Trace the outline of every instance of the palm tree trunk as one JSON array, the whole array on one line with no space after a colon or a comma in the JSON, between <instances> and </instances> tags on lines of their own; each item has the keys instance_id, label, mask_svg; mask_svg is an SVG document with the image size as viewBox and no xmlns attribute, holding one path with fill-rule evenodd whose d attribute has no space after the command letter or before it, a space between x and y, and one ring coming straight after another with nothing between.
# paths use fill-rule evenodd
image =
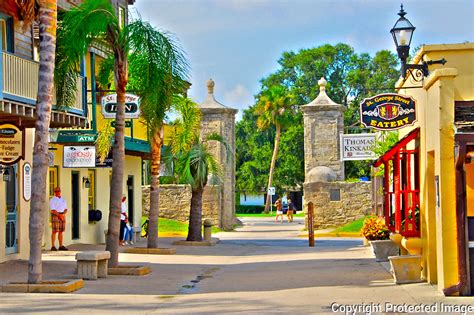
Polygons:
<instances>
[{"instance_id":1,"label":"palm tree trunk","mask_svg":"<svg viewBox=\"0 0 474 315\"><path fill-rule=\"evenodd\" d=\"M154 131L153 135L151 151L152 158L151 167L151 172L152 180L151 178L150 197L150 207L149 216L148 233L147 248L158 248L158 226L159 204L159 177L161 154L162 141L161 132L161 128L159 129Z\"/></svg>"},{"instance_id":2,"label":"palm tree trunk","mask_svg":"<svg viewBox=\"0 0 474 315\"><path fill-rule=\"evenodd\" d=\"M273 176L277 158L279 146L280 139L281 127L277 122L276 127L276 131L274 147L271 163L269 174L269 179L268 183L267 196L264 212L265 213L269 213L269 211L272 201L272 197L269 193L268 195L268 189L273 186L272 185Z\"/></svg>"},{"instance_id":3,"label":"palm tree trunk","mask_svg":"<svg viewBox=\"0 0 474 315\"><path fill-rule=\"evenodd\" d=\"M117 96L117 105L115 133L113 147L113 160L112 175L110 187L109 215L108 226L108 233L106 241L106 250L111 252L111 256L108 263L109 267L116 267L118 264L118 253L120 225L121 202L123 191L123 185L125 150L124 138L125 122L125 89L128 79L128 69L126 53L122 50L114 51L115 59L114 71L115 77L115 81Z\"/></svg>"},{"instance_id":4,"label":"palm tree trunk","mask_svg":"<svg viewBox=\"0 0 474 315\"><path fill-rule=\"evenodd\" d=\"M57 20L57 5L56 0L44 0L40 2L39 16L40 22L40 39L41 37L38 85L38 91L36 107L37 111L37 118L35 124L35 139L33 151L33 158L32 195L30 208L29 229L30 252L28 268L28 283L39 283L42 279L42 260L41 255L42 239L44 231L44 211L47 211L48 207L46 200L47 192L46 180L48 171L48 142L51 113L54 74Z\"/></svg>"},{"instance_id":5,"label":"palm tree trunk","mask_svg":"<svg viewBox=\"0 0 474 315\"><path fill-rule=\"evenodd\" d=\"M189 223L187 241L202 241L202 199L204 188L192 189L191 205Z\"/></svg>"}]
</instances>

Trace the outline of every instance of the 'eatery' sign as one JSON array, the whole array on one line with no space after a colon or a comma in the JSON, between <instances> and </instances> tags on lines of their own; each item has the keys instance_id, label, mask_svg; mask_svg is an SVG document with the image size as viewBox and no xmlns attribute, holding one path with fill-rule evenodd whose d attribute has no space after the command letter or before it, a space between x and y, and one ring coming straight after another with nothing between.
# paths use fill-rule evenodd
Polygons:
<instances>
[{"instance_id":1,"label":"'eatery' sign","mask_svg":"<svg viewBox=\"0 0 474 315\"><path fill-rule=\"evenodd\" d=\"M416 120L415 100L410 97L398 94L391 93L389 94L380 94L373 97L364 99L360 106L361 121L364 126L380 130L393 130L402 128L409 125L413 125Z\"/></svg>"}]
</instances>

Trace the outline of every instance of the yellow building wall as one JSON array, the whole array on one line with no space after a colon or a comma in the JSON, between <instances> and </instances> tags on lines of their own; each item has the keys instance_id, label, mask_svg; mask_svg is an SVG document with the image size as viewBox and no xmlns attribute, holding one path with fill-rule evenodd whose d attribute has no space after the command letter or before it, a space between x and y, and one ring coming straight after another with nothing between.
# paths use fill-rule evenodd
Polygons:
<instances>
[{"instance_id":1,"label":"yellow building wall","mask_svg":"<svg viewBox=\"0 0 474 315\"><path fill-rule=\"evenodd\" d=\"M66 201L68 206L68 212L66 216L67 223L65 233L63 234L65 246L77 243L87 243L96 244L105 242L105 231L108 227L111 168L63 168L63 147L60 145L54 145L58 149L55 151L55 164L58 168L59 185L61 188L63 197ZM125 160L123 187L123 194L127 195L127 180L129 175L134 175L134 222L139 225L141 218L142 207L141 200L141 173L142 163L140 157L126 155ZM88 200L89 188L85 188L82 181L82 177L87 177L90 169L95 169L95 195L96 205L95 209L101 210L102 214L102 219L98 222L89 222L88 217ZM79 206L80 210L79 227L79 239L72 239L72 187L71 183L72 177L72 172L78 172L80 188L79 193ZM49 249L51 246L51 225L48 212L45 216L46 224L44 239L45 248Z\"/></svg>"},{"instance_id":2,"label":"yellow building wall","mask_svg":"<svg viewBox=\"0 0 474 315\"><path fill-rule=\"evenodd\" d=\"M398 87L421 87L412 89L401 89L400 93L409 95L416 99L418 121L415 127L420 126L420 194L421 234L423 245L423 276L429 283L438 283L439 290L452 286L458 282L457 268L457 244L455 211L456 201L455 191L454 144L454 101L474 100L474 43L449 45L434 45L424 46L415 58L415 64L424 54L424 60L434 60L444 58L449 62L444 66L440 65L430 66L430 75L421 82L415 82L410 79L398 82ZM439 177L439 208L437 204L437 188L435 184L435 176ZM405 128L400 131L400 138L412 130L414 128ZM468 188L468 198L474 199L472 188ZM473 180L471 176L471 186L474 186ZM468 171L473 172L472 166Z\"/></svg>"},{"instance_id":3,"label":"yellow building wall","mask_svg":"<svg viewBox=\"0 0 474 315\"><path fill-rule=\"evenodd\" d=\"M17 237L18 249L17 253L7 255L5 246L6 238L5 228L6 226L6 196L5 183L2 179L0 174L0 203L4 214L0 216L0 262L11 260L24 259L29 259L29 216L30 202L25 200L23 197L23 167L26 162L30 163L32 165L34 130L32 129L25 129L25 160L20 160L17 164L17 186L16 184L17 192Z\"/></svg>"}]
</instances>

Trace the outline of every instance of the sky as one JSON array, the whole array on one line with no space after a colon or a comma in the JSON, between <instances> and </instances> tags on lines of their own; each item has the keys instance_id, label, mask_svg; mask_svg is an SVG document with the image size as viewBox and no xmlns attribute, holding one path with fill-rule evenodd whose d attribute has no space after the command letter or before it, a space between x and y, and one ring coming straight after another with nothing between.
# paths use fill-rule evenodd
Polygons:
<instances>
[{"instance_id":1,"label":"sky","mask_svg":"<svg viewBox=\"0 0 474 315\"><path fill-rule=\"evenodd\" d=\"M129 7L133 15L139 15L158 29L168 31L176 36L187 56L191 69L191 86L188 96L198 103L202 103L207 95L206 83L211 77L215 82L215 98L221 103L228 107L239 109L238 119L242 114L242 110L254 104L254 97L260 90L260 80L279 69L278 60L283 52L315 47L325 44L345 43L351 45L357 53L368 53L372 55L379 50L387 49L396 52L395 46L389 32L399 17L400 1L390 0L137 0L134 6ZM404 0L403 4L408 18L416 28L413 36L412 47L429 44L474 42L474 0Z\"/></svg>"}]
</instances>

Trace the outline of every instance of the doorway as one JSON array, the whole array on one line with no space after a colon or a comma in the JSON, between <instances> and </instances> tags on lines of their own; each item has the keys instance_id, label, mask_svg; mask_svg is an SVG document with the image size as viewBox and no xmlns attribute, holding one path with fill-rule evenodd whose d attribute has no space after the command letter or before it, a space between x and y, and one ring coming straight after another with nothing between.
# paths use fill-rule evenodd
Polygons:
<instances>
[{"instance_id":1,"label":"doorway","mask_svg":"<svg viewBox=\"0 0 474 315\"><path fill-rule=\"evenodd\" d=\"M17 209L17 202L18 204L17 195L17 169L16 165L12 166L5 167L4 172L8 172L10 175L10 180L6 182L6 221L6 240L6 254L13 254L18 252L18 239L17 241L18 235L17 228L18 224Z\"/></svg>"},{"instance_id":2,"label":"doorway","mask_svg":"<svg viewBox=\"0 0 474 315\"><path fill-rule=\"evenodd\" d=\"M72 202L71 206L72 216L72 222L71 226L72 232L72 239L79 239L80 235L80 200L80 193L79 176L79 172L71 172L71 192Z\"/></svg>"},{"instance_id":3,"label":"doorway","mask_svg":"<svg viewBox=\"0 0 474 315\"><path fill-rule=\"evenodd\" d=\"M133 186L134 181L134 177L133 175L129 175L127 181L128 209L128 219L129 221L131 226L133 226L134 210L134 184Z\"/></svg>"}]
</instances>

